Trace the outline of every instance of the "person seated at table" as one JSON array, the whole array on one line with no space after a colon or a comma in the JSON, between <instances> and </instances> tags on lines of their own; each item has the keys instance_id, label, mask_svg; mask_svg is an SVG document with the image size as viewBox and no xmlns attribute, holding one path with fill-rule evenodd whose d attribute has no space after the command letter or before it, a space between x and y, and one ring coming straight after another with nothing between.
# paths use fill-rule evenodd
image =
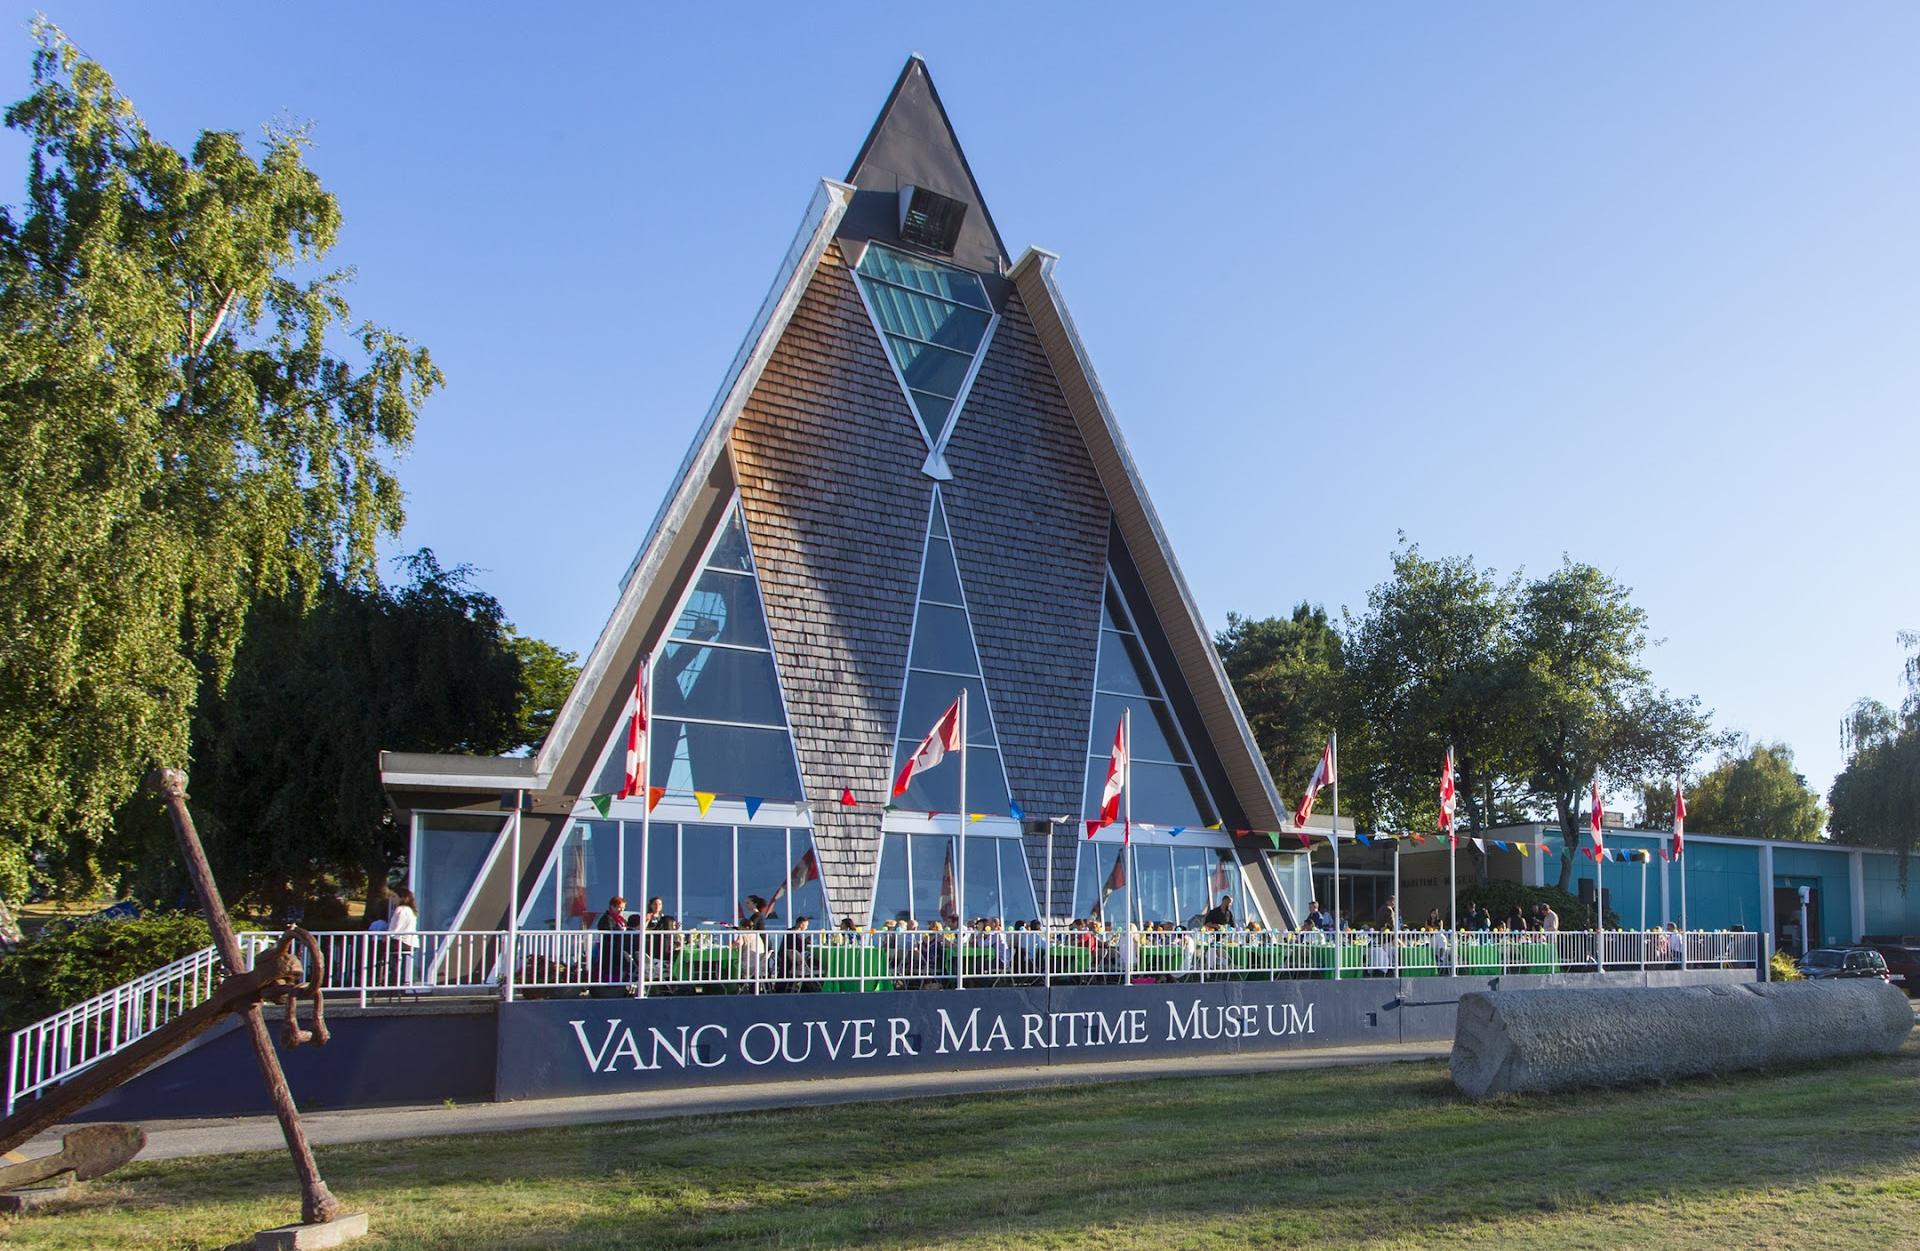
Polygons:
<instances>
[{"instance_id":1,"label":"person seated at table","mask_svg":"<svg viewBox=\"0 0 1920 1251\"><path fill-rule=\"evenodd\" d=\"M1202 919L1203 925L1229 929L1234 927L1233 901L1231 895L1223 893L1218 903L1207 910Z\"/></svg>"},{"instance_id":2,"label":"person seated at table","mask_svg":"<svg viewBox=\"0 0 1920 1251\"><path fill-rule=\"evenodd\" d=\"M799 991L812 990L811 979L815 967L813 953L814 936L810 930L811 916L799 916L794 919L793 929L781 942L777 960L780 976L792 985L783 988Z\"/></svg>"},{"instance_id":3,"label":"person seated at table","mask_svg":"<svg viewBox=\"0 0 1920 1251\"><path fill-rule=\"evenodd\" d=\"M843 916L839 924L839 930L845 932L857 932L858 928L856 921L851 915Z\"/></svg>"},{"instance_id":4,"label":"person seated at table","mask_svg":"<svg viewBox=\"0 0 1920 1251\"><path fill-rule=\"evenodd\" d=\"M1484 931L1489 929L1491 925L1491 919L1487 911L1481 903L1475 902L1469 908L1464 921L1464 928L1473 931Z\"/></svg>"},{"instance_id":5,"label":"person seated at table","mask_svg":"<svg viewBox=\"0 0 1920 1251\"><path fill-rule=\"evenodd\" d=\"M1510 932L1526 932L1532 928L1526 913L1520 906L1516 905L1506 922L1507 927Z\"/></svg>"},{"instance_id":6,"label":"person seated at table","mask_svg":"<svg viewBox=\"0 0 1920 1251\"><path fill-rule=\"evenodd\" d=\"M1331 931L1333 924L1330 914L1323 910L1318 900L1312 900L1305 918L1305 923L1308 928L1320 931Z\"/></svg>"},{"instance_id":7,"label":"person seated at table","mask_svg":"<svg viewBox=\"0 0 1920 1251\"><path fill-rule=\"evenodd\" d=\"M642 923L638 928L645 930L654 928L657 923L664 914L664 901L662 897L655 895L648 899Z\"/></svg>"},{"instance_id":8,"label":"person seated at table","mask_svg":"<svg viewBox=\"0 0 1920 1251\"><path fill-rule=\"evenodd\" d=\"M1446 928L1446 921L1437 907L1430 910L1423 924L1423 928L1430 930L1438 930Z\"/></svg>"},{"instance_id":9,"label":"person seated at table","mask_svg":"<svg viewBox=\"0 0 1920 1251\"><path fill-rule=\"evenodd\" d=\"M1374 927L1381 930L1397 930L1399 926L1399 915L1396 897L1389 896L1381 908L1374 913L1373 921Z\"/></svg>"}]
</instances>

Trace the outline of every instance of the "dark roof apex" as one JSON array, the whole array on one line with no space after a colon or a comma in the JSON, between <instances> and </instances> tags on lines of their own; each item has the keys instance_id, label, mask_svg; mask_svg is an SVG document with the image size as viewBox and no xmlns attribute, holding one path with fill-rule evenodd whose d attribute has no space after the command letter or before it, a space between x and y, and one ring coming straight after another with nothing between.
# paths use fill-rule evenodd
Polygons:
<instances>
[{"instance_id":1,"label":"dark roof apex","mask_svg":"<svg viewBox=\"0 0 1920 1251\"><path fill-rule=\"evenodd\" d=\"M963 202L968 208L953 255L956 263L988 274L1001 274L1010 260L924 61L917 52L909 56L852 165L845 181L857 187L855 202L841 228L842 237L895 240L898 232L898 190L904 185L918 186Z\"/></svg>"}]
</instances>

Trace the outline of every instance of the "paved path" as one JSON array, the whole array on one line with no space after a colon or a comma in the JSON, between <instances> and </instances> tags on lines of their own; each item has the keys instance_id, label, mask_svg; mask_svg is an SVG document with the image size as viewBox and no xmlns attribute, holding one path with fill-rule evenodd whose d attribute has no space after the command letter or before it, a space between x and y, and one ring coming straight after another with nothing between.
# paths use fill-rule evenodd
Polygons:
<instances>
[{"instance_id":1,"label":"paved path","mask_svg":"<svg viewBox=\"0 0 1920 1251\"><path fill-rule=\"evenodd\" d=\"M958 1072L770 1083L453 1106L442 1105L305 1113L302 1120L315 1146L426 1137L871 1101L942 1096L1178 1076L1210 1076L1374 1064L1446 1057L1449 1045L1418 1043L1348 1047L1187 1059L1139 1060ZM284 1149L277 1122L271 1115L240 1118L144 1122L149 1142L140 1159L152 1160ZM27 1144L25 1154L35 1156L57 1148L61 1126Z\"/></svg>"}]
</instances>

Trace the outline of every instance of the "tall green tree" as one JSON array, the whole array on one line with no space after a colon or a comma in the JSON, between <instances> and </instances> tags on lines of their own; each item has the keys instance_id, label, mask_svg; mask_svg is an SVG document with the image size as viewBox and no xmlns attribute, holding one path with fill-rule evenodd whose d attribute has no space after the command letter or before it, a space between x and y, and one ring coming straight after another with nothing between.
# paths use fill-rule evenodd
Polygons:
<instances>
[{"instance_id":1,"label":"tall green tree","mask_svg":"<svg viewBox=\"0 0 1920 1251\"><path fill-rule=\"evenodd\" d=\"M1828 796L1831 813L1828 827L1837 841L1899 851L1899 878L1903 894L1907 886L1912 855L1920 834L1920 633L1902 632L1898 639L1910 653L1906 663L1907 698L1898 710L1868 698L1855 704L1843 725L1843 738L1848 750L1846 766L1836 778Z\"/></svg>"},{"instance_id":2,"label":"tall green tree","mask_svg":"<svg viewBox=\"0 0 1920 1251\"><path fill-rule=\"evenodd\" d=\"M1216 648L1274 780L1283 791L1309 777L1328 734L1335 725L1343 694L1343 645L1324 608L1303 603L1296 606L1290 618L1249 619L1229 612L1226 628L1216 635Z\"/></svg>"},{"instance_id":3,"label":"tall green tree","mask_svg":"<svg viewBox=\"0 0 1920 1251\"><path fill-rule=\"evenodd\" d=\"M1702 832L1742 837L1814 841L1819 839L1827 814L1803 775L1795 771L1792 750L1782 743L1754 743L1726 757L1687 788L1688 826Z\"/></svg>"},{"instance_id":4,"label":"tall green tree","mask_svg":"<svg viewBox=\"0 0 1920 1251\"><path fill-rule=\"evenodd\" d=\"M4 114L30 147L24 201L0 214L0 563L0 897L19 897L35 869L83 889L98 875L101 842L150 765L187 760L193 707L203 684L217 691L229 672L250 609L259 599L331 585L374 586L376 538L399 529L402 496L386 457L410 444L419 405L443 380L424 349L349 312L345 271L324 268L342 223L339 205L305 163L302 134L270 129L256 148L231 131L204 131L185 153L153 135L104 70L42 22L29 93Z\"/></svg>"},{"instance_id":5,"label":"tall green tree","mask_svg":"<svg viewBox=\"0 0 1920 1251\"><path fill-rule=\"evenodd\" d=\"M1512 627L1513 658L1519 677L1515 711L1522 738L1526 781L1532 800L1554 815L1569 854L1577 846L1589 787L1597 779L1604 784L1632 786L1660 776L1681 775L1717 741L1696 697L1676 697L1654 686L1643 658L1648 645L1645 611L1631 602L1629 589L1592 566L1567 560L1553 573L1527 583L1519 592ZM1558 888L1568 890L1574 867L1573 854L1559 856Z\"/></svg>"},{"instance_id":6,"label":"tall green tree","mask_svg":"<svg viewBox=\"0 0 1920 1251\"><path fill-rule=\"evenodd\" d=\"M1359 801L1356 809L1384 828L1432 830L1438 814L1438 780L1447 746L1454 748L1461 823L1473 831L1522 815L1518 808L1522 711L1510 639L1519 585L1476 566L1470 557L1427 558L1415 544L1404 543L1393 557L1393 575L1371 591L1365 615L1351 625L1347 646L1347 705L1342 727L1343 780Z\"/></svg>"},{"instance_id":7,"label":"tall green tree","mask_svg":"<svg viewBox=\"0 0 1920 1251\"><path fill-rule=\"evenodd\" d=\"M406 853L406 832L392 821L375 762L381 749L492 755L534 748L551 720L556 690L572 685L573 656L514 632L497 600L472 585L470 569L444 568L424 549L405 561L409 576L401 585L366 586L333 579L311 596L266 600L254 607L225 688L204 698L194 719L191 785L194 810L219 879L233 893L277 908L334 881L379 888ZM140 838L109 844L127 853L120 870L148 897L170 895L174 856L145 854L169 846L169 836L151 799L138 797L123 821Z\"/></svg>"}]
</instances>

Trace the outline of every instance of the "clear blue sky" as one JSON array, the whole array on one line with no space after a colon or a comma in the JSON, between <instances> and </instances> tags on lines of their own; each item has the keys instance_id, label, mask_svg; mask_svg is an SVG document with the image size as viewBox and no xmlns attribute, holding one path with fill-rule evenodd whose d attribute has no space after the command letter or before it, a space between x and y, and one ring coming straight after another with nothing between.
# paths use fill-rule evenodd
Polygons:
<instances>
[{"instance_id":1,"label":"clear blue sky","mask_svg":"<svg viewBox=\"0 0 1920 1251\"><path fill-rule=\"evenodd\" d=\"M185 147L201 127L249 129L276 115L312 120L315 163L347 214L338 260L359 266L355 309L429 345L449 377L403 467L410 515L403 541L476 566L523 630L584 652L820 177L843 175L907 52L926 55L1008 245L1054 249L1070 303L1208 619L1284 612L1301 599L1360 608L1402 530L1429 551L1542 572L1570 552L1632 585L1653 620L1659 681L1703 697L1722 725L1789 743L1819 789L1840 765L1837 721L1853 698L1897 693L1897 628L1920 626L1913 556L1920 438L1920 9L1895 5L1209 6L1196 13L1114 5L844 6L829 13L769 6L52 5L48 14L111 70L158 132ZM12 5L0 62L13 99L26 81L30 9ZM0 140L17 199L21 145Z\"/></svg>"}]
</instances>

